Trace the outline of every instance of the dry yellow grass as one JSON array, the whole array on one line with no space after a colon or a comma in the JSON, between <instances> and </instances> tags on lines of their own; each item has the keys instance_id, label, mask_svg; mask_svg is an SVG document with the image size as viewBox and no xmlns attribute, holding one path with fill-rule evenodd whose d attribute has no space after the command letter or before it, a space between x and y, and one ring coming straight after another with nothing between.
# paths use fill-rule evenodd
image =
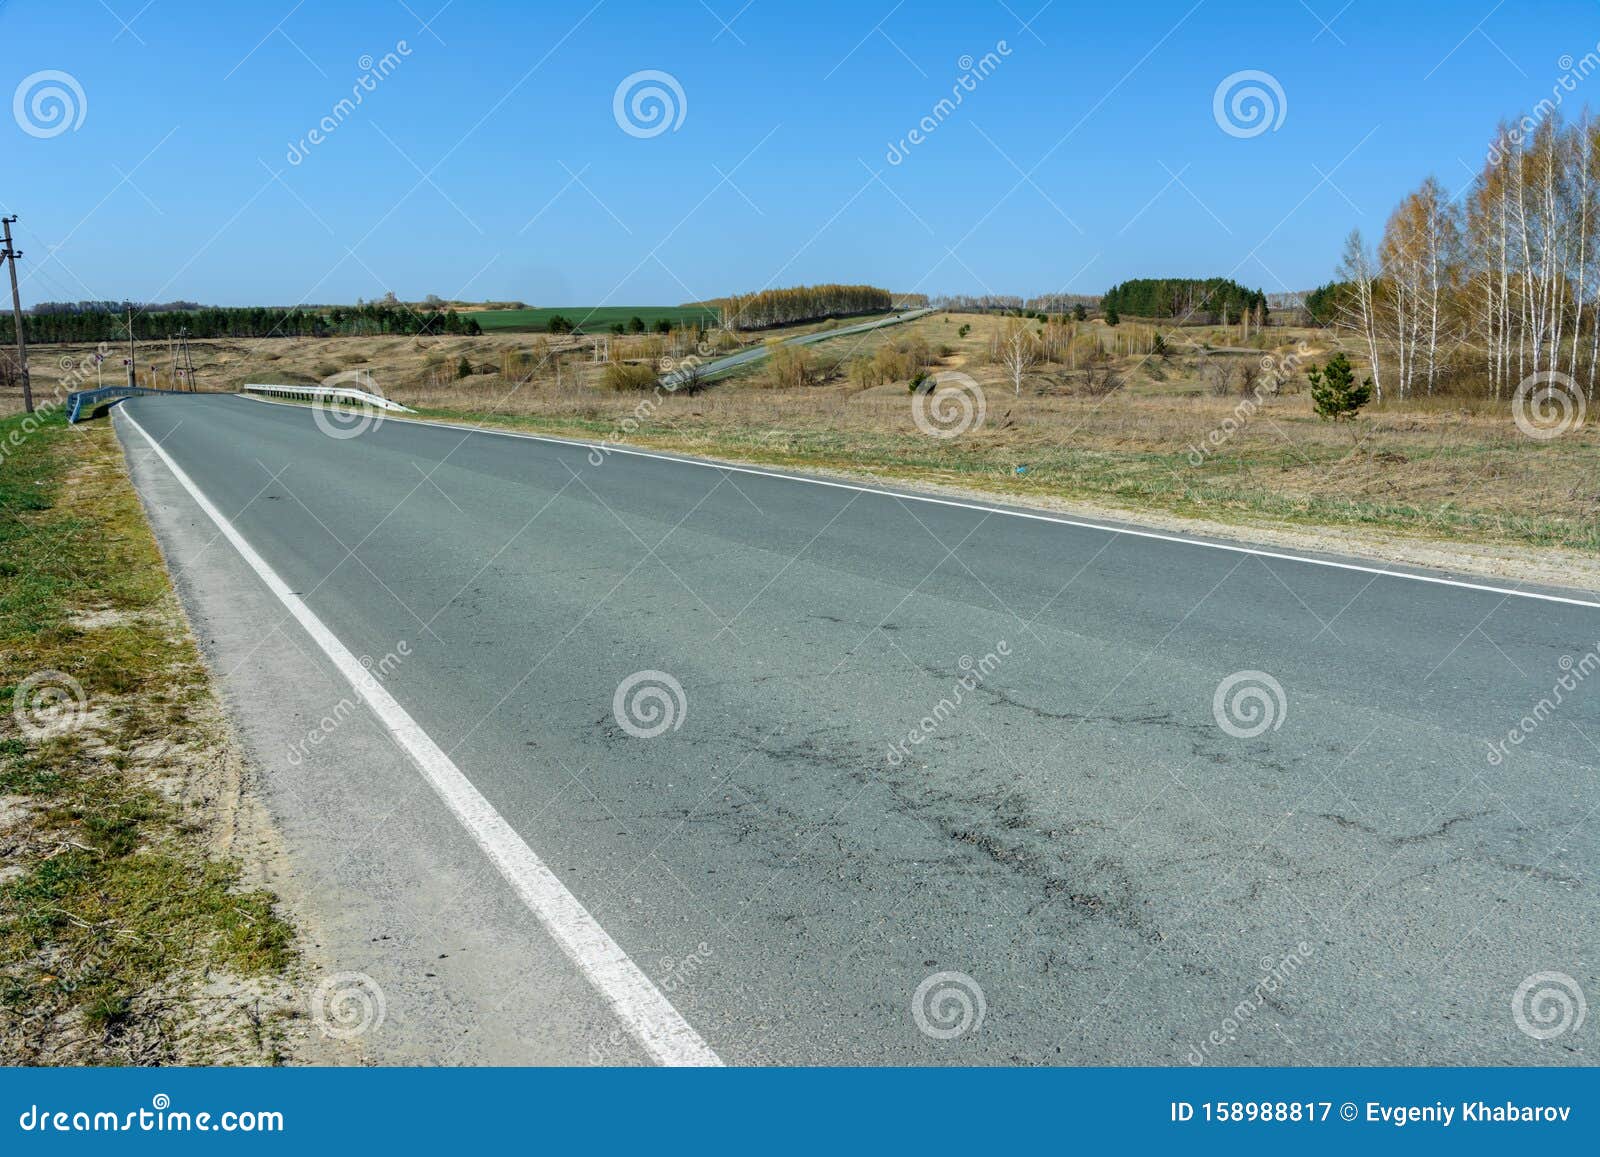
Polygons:
<instances>
[{"instance_id":1,"label":"dry yellow grass","mask_svg":"<svg viewBox=\"0 0 1600 1157\"><path fill-rule=\"evenodd\" d=\"M542 339L529 334L470 338L352 338L198 342L193 351L203 386L230 389L246 381L314 381L340 370L367 369L387 395L429 414L788 465L850 470L983 490L1024 501L1051 498L1248 526L1372 528L1427 539L1600 551L1600 431L1595 422L1548 442L1520 434L1505 402L1444 400L1369 408L1355 431L1317 420L1303 391L1246 399L1239 394L1238 370L1294 351L1318 361L1333 339L1318 331L1269 330L1263 348L1235 348L1237 330L1188 330L1168 339L1167 357L1120 355L1105 363L1125 380L1122 389L1092 397L1082 369L1056 364L1035 368L1018 395L986 353L1000 318L938 313L919 322L812 346L817 366L833 372L822 384L777 389L759 368L691 395L606 390L588 338L549 342L561 356L559 383L552 363L520 382L501 375L504 353L532 350ZM986 395L984 424L947 440L920 431L904 380L861 389L848 383L847 362L908 339L924 343L937 359L931 369L969 374ZM658 338L610 338L614 353L637 358L672 356ZM1094 340L1108 346L1120 336L1097 324L1080 326L1079 358ZM38 358L47 365L84 351L52 348ZM464 355L476 372L458 380L455 367ZM1219 395L1219 379L1235 392Z\"/></svg>"}]
</instances>

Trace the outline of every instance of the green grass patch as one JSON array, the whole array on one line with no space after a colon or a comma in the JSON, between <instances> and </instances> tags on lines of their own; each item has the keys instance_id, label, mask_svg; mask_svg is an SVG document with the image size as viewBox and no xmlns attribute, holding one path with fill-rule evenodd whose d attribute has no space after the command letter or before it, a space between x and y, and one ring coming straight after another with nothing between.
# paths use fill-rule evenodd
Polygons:
<instances>
[{"instance_id":1,"label":"green grass patch","mask_svg":"<svg viewBox=\"0 0 1600 1157\"><path fill-rule=\"evenodd\" d=\"M210 1028L198 1033L192 1002L202 981L220 972L236 978L280 976L293 961L293 931L275 912L272 894L240 887L238 865L206 854L203 820L156 787L213 755L218 723L206 670L182 623L158 550L127 479L108 422L70 428L56 415L24 435L20 417L0 422L0 678L0 837L11 872L0 886L0 1022L0 1063L177 1063L242 1057ZM65 698L65 718L12 711L17 690L48 671L51 685L82 690Z\"/></svg>"}]
</instances>

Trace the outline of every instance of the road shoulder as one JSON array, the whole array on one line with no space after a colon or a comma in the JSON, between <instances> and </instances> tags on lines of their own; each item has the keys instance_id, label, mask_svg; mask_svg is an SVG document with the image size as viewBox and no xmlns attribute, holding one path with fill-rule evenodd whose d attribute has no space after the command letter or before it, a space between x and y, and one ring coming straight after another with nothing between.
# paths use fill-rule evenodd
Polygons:
<instances>
[{"instance_id":1,"label":"road shoulder","mask_svg":"<svg viewBox=\"0 0 1600 1157\"><path fill-rule=\"evenodd\" d=\"M308 932L307 991L346 1018L307 1039L294 1059L314 1063L435 1064L640 1064L645 1057L468 836L348 685L137 434L121 428L132 476L227 708L260 783L264 803L284 837L283 871L273 885ZM386 655L372 657L375 667L412 660L408 640L398 639Z\"/></svg>"}]
</instances>

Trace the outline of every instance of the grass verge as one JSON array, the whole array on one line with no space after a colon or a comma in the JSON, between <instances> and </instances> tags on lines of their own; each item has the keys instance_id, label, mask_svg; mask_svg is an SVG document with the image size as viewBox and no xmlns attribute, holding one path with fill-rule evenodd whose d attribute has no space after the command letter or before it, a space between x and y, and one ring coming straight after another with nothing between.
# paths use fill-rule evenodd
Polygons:
<instances>
[{"instance_id":1,"label":"grass verge","mask_svg":"<svg viewBox=\"0 0 1600 1157\"><path fill-rule=\"evenodd\" d=\"M1013 432L946 443L917 434L849 428L773 427L668 411L619 438L619 418L487 414L473 410L418 407L418 417L619 443L794 469L821 469L895 482L957 487L1020 503L1056 500L1093 504L1134 517L1153 511L1184 520L1202 519L1236 528L1377 531L1433 543L1464 543L1600 553L1600 518L1533 502L1463 501L1469 480L1493 476L1537 453L1571 464L1583 450L1503 441L1409 449L1414 458L1402 460L1431 485L1396 484L1394 455L1351 453L1350 444L1258 445L1249 454L1224 457L1197 472L1184 448L1086 444L1088 440ZM1290 474L1314 474L1316 484L1285 486Z\"/></svg>"},{"instance_id":2,"label":"grass verge","mask_svg":"<svg viewBox=\"0 0 1600 1157\"><path fill-rule=\"evenodd\" d=\"M58 413L27 434L19 417L0 423L0 864L0 1064L270 1063L279 1059L284 978L294 962L294 937L269 892L244 885L241 865L224 851L242 805L225 765L238 758L107 421L68 428Z\"/></svg>"}]
</instances>

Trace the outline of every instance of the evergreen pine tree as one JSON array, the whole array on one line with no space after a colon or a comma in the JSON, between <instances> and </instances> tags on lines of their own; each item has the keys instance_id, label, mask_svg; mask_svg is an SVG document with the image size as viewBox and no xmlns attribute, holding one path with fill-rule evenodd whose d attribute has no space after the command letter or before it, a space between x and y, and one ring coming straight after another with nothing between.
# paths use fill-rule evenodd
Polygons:
<instances>
[{"instance_id":1,"label":"evergreen pine tree","mask_svg":"<svg viewBox=\"0 0 1600 1157\"><path fill-rule=\"evenodd\" d=\"M1352 367L1344 353L1335 353L1324 368L1308 367L1306 372L1315 411L1322 418L1334 421L1353 420L1361 408L1372 399L1372 383L1370 377L1357 385Z\"/></svg>"}]
</instances>

